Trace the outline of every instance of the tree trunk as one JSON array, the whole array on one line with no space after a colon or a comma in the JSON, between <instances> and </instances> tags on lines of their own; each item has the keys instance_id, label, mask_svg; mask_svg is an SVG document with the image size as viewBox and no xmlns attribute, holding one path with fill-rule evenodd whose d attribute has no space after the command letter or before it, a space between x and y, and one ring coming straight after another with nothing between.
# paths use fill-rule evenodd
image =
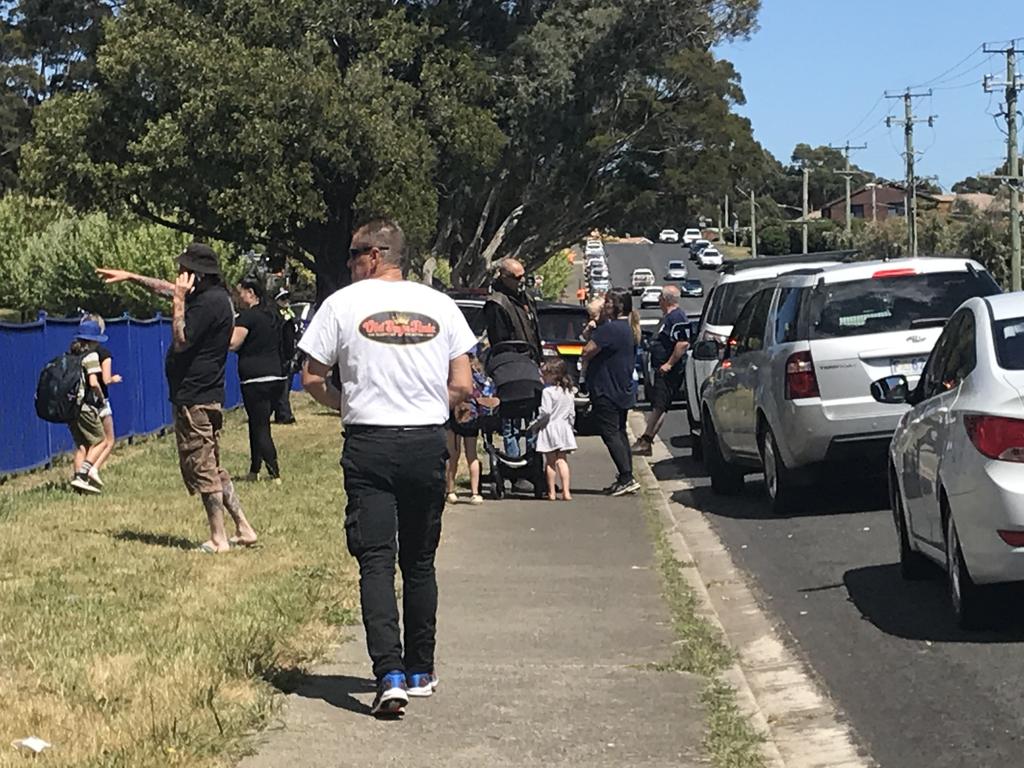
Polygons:
<instances>
[{"instance_id":1,"label":"tree trunk","mask_svg":"<svg viewBox=\"0 0 1024 768\"><path fill-rule=\"evenodd\" d=\"M312 258L312 268L316 275L316 305L318 306L335 291L351 283L351 276L347 265L349 248L351 241L351 223L349 214L344 221L330 221L325 224L313 223L304 228L297 236L298 243Z\"/></svg>"}]
</instances>

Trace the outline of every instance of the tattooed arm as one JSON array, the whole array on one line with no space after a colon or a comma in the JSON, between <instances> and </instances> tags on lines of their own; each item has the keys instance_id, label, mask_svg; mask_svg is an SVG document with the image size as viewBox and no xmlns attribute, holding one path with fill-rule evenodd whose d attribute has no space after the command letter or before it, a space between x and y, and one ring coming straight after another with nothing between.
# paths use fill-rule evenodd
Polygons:
<instances>
[{"instance_id":1,"label":"tattooed arm","mask_svg":"<svg viewBox=\"0 0 1024 768\"><path fill-rule=\"evenodd\" d=\"M175 284L162 279L140 275L123 270L106 268L97 268L96 271L107 284L128 281L135 283L145 288L155 295L170 299L174 295Z\"/></svg>"},{"instance_id":2,"label":"tattooed arm","mask_svg":"<svg viewBox=\"0 0 1024 768\"><path fill-rule=\"evenodd\" d=\"M173 302L172 321L173 349L177 352L181 352L187 347L188 343L186 336L185 317L185 299L195 286L195 276L188 272L183 272L178 277L173 287Z\"/></svg>"}]
</instances>

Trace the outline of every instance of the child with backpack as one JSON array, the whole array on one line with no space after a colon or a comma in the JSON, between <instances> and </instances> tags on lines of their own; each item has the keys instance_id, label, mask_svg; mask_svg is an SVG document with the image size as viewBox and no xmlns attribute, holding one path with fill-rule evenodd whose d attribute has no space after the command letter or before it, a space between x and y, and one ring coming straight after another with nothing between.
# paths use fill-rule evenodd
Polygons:
<instances>
[{"instance_id":1,"label":"child with backpack","mask_svg":"<svg viewBox=\"0 0 1024 768\"><path fill-rule=\"evenodd\" d=\"M477 452L477 443L480 432L479 417L483 415L490 415L499 402L494 396L494 385L486 375L479 358L471 352L470 357L474 390L469 400L457 406L451 414L448 433L448 445L449 459L447 465L447 502L453 504L458 502L458 497L455 491L455 481L459 465L460 453L464 452L469 470L471 495L469 503L475 505L483 504L483 498L480 493L481 464Z\"/></svg>"},{"instance_id":2,"label":"child with backpack","mask_svg":"<svg viewBox=\"0 0 1024 768\"><path fill-rule=\"evenodd\" d=\"M116 443L112 411L110 404L108 388L110 384L116 384L122 382L122 377L118 374L113 373L112 355L109 349L101 344L97 347L96 351L99 357L102 371L100 379L100 384L103 394L105 405L101 408L100 412L104 433L104 438L101 451L89 472L89 476L93 484L102 489L103 483L99 475L99 470L110 456ZM98 325L101 334L105 334L105 322L100 315L84 315L82 322L94 322Z\"/></svg>"},{"instance_id":3,"label":"child with backpack","mask_svg":"<svg viewBox=\"0 0 1024 768\"><path fill-rule=\"evenodd\" d=\"M76 446L74 461L74 476L71 482L73 488L82 493L99 494L101 485L95 476L94 467L104 456L105 436L102 414L106 404L102 382L103 371L98 350L100 345L108 339L97 322L91 319L86 319L81 322L68 354L80 360L81 376L77 398L78 408L73 420L68 425Z\"/></svg>"},{"instance_id":4,"label":"child with backpack","mask_svg":"<svg viewBox=\"0 0 1024 768\"><path fill-rule=\"evenodd\" d=\"M573 430L575 417L575 403L572 393L573 385L565 361L559 357L547 361L540 367L545 386L542 394L540 413L550 418L538 435L537 450L544 454L546 462L545 468L548 490L548 500L557 500L556 484L560 483L564 501L572 500L568 454L577 449Z\"/></svg>"}]
</instances>

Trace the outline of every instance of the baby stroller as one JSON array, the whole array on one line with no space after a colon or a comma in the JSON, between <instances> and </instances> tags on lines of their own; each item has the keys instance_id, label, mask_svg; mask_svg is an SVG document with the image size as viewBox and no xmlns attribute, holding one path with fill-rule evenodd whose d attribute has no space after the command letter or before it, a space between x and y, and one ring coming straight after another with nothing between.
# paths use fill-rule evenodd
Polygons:
<instances>
[{"instance_id":1,"label":"baby stroller","mask_svg":"<svg viewBox=\"0 0 1024 768\"><path fill-rule=\"evenodd\" d=\"M524 479L532 484L535 498L540 498L547 492L543 456L535 450L533 440L527 439L545 426L548 417L538 415L543 387L537 363L530 357L528 343L511 341L500 343L491 348L485 363L486 374L493 381L500 404L494 413L479 417L485 450L489 459L491 490L493 499L504 498L506 479L512 483ZM503 435L503 426L512 424L512 434L520 447L520 457L511 457L495 444L495 434Z\"/></svg>"}]
</instances>

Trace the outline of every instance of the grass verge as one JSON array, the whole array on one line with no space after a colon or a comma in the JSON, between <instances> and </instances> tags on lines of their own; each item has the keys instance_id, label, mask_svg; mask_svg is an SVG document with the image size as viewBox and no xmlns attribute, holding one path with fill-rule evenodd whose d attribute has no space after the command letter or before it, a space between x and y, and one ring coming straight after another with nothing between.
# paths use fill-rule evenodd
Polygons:
<instances>
[{"instance_id":1,"label":"grass verge","mask_svg":"<svg viewBox=\"0 0 1024 768\"><path fill-rule=\"evenodd\" d=\"M707 718L704 746L713 764L719 768L764 768L765 763L761 750L764 739L737 705L736 690L723 680L722 673L734 663L735 656L718 629L699 613L697 596L685 579L682 568L694 567L693 563L681 563L674 555L655 504L660 498L660 490L653 493L649 490L644 495L645 516L655 544L656 559L662 579L664 597L668 605L674 631L677 639L671 660L666 664L656 665L657 669L687 672L703 676L707 681L701 697Z\"/></svg>"},{"instance_id":2,"label":"grass verge","mask_svg":"<svg viewBox=\"0 0 1024 768\"><path fill-rule=\"evenodd\" d=\"M267 680L322 658L357 614L356 566L346 553L341 519L344 500L339 466L340 426L337 416L320 411L305 395L292 395L299 424L274 428L285 483L237 483L243 505L261 537L261 547L210 557L192 549L207 536L203 506L182 489L173 437L122 448L104 473L106 487L101 497L80 497L49 477L28 489L19 484L0 487L0 742L0 766L23 765L22 757L5 744L33 734L55 745L43 757L52 765L84 767L215 766L229 764L243 749L242 737L260 727L274 711L275 689ZM225 466L238 478L248 469L248 442L241 412L229 414L222 447Z\"/></svg>"}]
</instances>

